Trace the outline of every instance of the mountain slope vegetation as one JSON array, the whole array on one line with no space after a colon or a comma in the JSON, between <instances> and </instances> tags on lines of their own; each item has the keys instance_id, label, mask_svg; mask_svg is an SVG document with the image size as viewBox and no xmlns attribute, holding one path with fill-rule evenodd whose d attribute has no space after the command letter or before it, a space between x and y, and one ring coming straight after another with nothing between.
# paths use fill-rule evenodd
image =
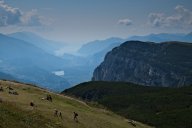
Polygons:
<instances>
[{"instance_id":1,"label":"mountain slope vegetation","mask_svg":"<svg viewBox=\"0 0 192 128\"><path fill-rule=\"evenodd\" d=\"M150 87L138 85L130 83L116 82L108 82L96 81L94 82L88 82L80 84L67 90L63 91L63 94L77 97L89 102L95 102L102 105L116 113L128 118L135 120L141 121L141 122L149 124L158 128L192 128L192 121L191 123L192 116L192 86L178 88L158 87Z\"/></svg>"},{"instance_id":2,"label":"mountain slope vegetation","mask_svg":"<svg viewBox=\"0 0 192 128\"><path fill-rule=\"evenodd\" d=\"M75 127L82 128L134 128L133 124L132 124L127 120L122 117L118 116L111 112L106 110L92 107L89 106L83 102L69 97L53 93L43 89L35 87L35 86L18 83L7 81L0 81L0 87L3 87L4 92L0 91L0 128L77 128ZM151 128L138 122L133 123L139 128ZM73 120L73 112L78 113L78 123ZM62 113L62 117L54 115L56 109L57 111ZM47 95L51 95L52 99L52 102L45 99ZM8 92L16 92L19 94L17 95ZM31 101L35 106L29 106ZM7 87L13 88L8 90Z\"/></svg>"}]
</instances>

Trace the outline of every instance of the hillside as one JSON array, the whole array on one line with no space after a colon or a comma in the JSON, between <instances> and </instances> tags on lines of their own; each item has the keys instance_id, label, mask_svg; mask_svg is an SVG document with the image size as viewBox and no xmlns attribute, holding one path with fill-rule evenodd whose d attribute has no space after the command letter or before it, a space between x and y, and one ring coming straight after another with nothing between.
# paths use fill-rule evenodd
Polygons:
<instances>
[{"instance_id":1,"label":"hillside","mask_svg":"<svg viewBox=\"0 0 192 128\"><path fill-rule=\"evenodd\" d=\"M128 41L110 51L105 57L105 60L96 68L93 74L93 81L121 81L130 82L142 85L153 86L163 86L176 87L188 85L192 84L192 44L183 42L172 42L156 43L150 42L132 41Z\"/></svg>"},{"instance_id":2,"label":"hillside","mask_svg":"<svg viewBox=\"0 0 192 128\"><path fill-rule=\"evenodd\" d=\"M158 128L192 128L192 121L191 123L192 116L192 86L185 87L179 88L175 88L149 87L137 85L131 83L113 82L86 82L88 83L83 83L64 91L63 90L63 94L80 98L86 101L92 102L96 102L102 105L116 113L128 118L140 121L149 124Z\"/></svg>"},{"instance_id":3,"label":"hillside","mask_svg":"<svg viewBox=\"0 0 192 128\"><path fill-rule=\"evenodd\" d=\"M121 117L116 115L109 111L97 108L91 107L86 104L85 103L69 97L49 92L43 89L38 88L34 86L18 83L7 81L0 81L0 87L3 87L4 91L0 91L0 119L1 123L0 124L0 128L77 128L75 127L82 128L133 128L134 126L127 120ZM17 95L9 94L6 88L9 86L15 90L19 94ZM78 117L79 122L78 123L73 120L73 112L77 112L79 116ZM55 108L62 113L62 118L54 116ZM138 128L149 128L149 127L138 122L134 122ZM50 94L52 98L52 102L42 99L44 97L49 94ZM31 107L30 104L31 100L35 105L35 107ZM9 91L13 92L12 90Z\"/></svg>"}]
</instances>

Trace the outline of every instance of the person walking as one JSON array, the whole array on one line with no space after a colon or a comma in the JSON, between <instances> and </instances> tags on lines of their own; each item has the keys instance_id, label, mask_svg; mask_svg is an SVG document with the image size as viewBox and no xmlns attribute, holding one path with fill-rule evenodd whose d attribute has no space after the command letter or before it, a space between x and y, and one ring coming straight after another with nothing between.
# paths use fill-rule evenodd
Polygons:
<instances>
[{"instance_id":1,"label":"person walking","mask_svg":"<svg viewBox=\"0 0 192 128\"><path fill-rule=\"evenodd\" d=\"M63 113L59 112L59 116L62 120L62 114Z\"/></svg>"},{"instance_id":2,"label":"person walking","mask_svg":"<svg viewBox=\"0 0 192 128\"><path fill-rule=\"evenodd\" d=\"M58 117L58 110L56 108L54 111L54 116Z\"/></svg>"},{"instance_id":3,"label":"person walking","mask_svg":"<svg viewBox=\"0 0 192 128\"><path fill-rule=\"evenodd\" d=\"M78 122L78 118L76 117L78 117L78 113L75 112L73 113L74 117L74 121Z\"/></svg>"}]
</instances>

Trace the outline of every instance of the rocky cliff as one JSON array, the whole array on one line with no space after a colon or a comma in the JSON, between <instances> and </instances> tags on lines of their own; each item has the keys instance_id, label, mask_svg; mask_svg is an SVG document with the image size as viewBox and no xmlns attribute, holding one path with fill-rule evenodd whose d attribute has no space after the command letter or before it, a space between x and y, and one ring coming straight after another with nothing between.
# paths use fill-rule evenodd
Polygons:
<instances>
[{"instance_id":1,"label":"rocky cliff","mask_svg":"<svg viewBox=\"0 0 192 128\"><path fill-rule=\"evenodd\" d=\"M192 85L192 43L176 42L167 42L156 44L157 43L148 42L132 41L128 41L115 48L105 56L105 60L94 70L92 81L119 81L132 82L138 84L150 86L164 86L177 87L187 85Z\"/></svg>"}]
</instances>

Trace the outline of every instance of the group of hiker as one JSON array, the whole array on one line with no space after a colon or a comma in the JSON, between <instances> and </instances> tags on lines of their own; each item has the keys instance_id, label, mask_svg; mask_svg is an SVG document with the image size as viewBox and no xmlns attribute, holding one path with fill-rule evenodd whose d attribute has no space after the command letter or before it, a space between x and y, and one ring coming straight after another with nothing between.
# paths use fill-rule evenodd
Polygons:
<instances>
[{"instance_id":1,"label":"group of hiker","mask_svg":"<svg viewBox=\"0 0 192 128\"><path fill-rule=\"evenodd\" d=\"M62 119L63 118L62 113L63 112L56 110L58 109L54 109L54 117L58 117ZM8 91L9 94L18 95L17 91L15 91L10 85L7 87L5 88L9 90ZM46 98L41 98L42 100L46 100L52 102L53 100L52 96L49 94L47 94ZM78 114L75 112L73 112L73 120L76 122L78 122ZM33 108L37 107L35 103L33 102L35 101L31 101L29 105ZM0 92L4 92L4 88L0 86ZM2 103L2 99L0 99L0 103Z\"/></svg>"},{"instance_id":2,"label":"group of hiker","mask_svg":"<svg viewBox=\"0 0 192 128\"><path fill-rule=\"evenodd\" d=\"M59 112L56 108L54 111L54 116L56 117L60 117L62 120L62 115L61 111Z\"/></svg>"},{"instance_id":3,"label":"group of hiker","mask_svg":"<svg viewBox=\"0 0 192 128\"><path fill-rule=\"evenodd\" d=\"M18 93L13 88L12 89L10 85L7 87L5 89L8 89L8 92L9 94L18 95ZM5 91L4 88L2 86L0 86L0 92L4 92ZM0 103L2 103L4 101L0 98ZM0 84L1 85L1 84Z\"/></svg>"},{"instance_id":4,"label":"group of hiker","mask_svg":"<svg viewBox=\"0 0 192 128\"><path fill-rule=\"evenodd\" d=\"M5 88L9 90L8 91L9 94L18 95L18 92L14 90L11 86L9 86ZM4 92L4 91L3 87L0 87L0 92Z\"/></svg>"},{"instance_id":5,"label":"group of hiker","mask_svg":"<svg viewBox=\"0 0 192 128\"><path fill-rule=\"evenodd\" d=\"M54 117L58 117L62 119L63 118L62 113L63 112L56 110L58 109L54 109ZM44 97L40 99L45 100L52 102L52 100L53 100L51 95L47 95L45 99ZM73 117L74 121L78 123L78 113L74 112L73 113ZM34 102L32 101L31 100L30 105L31 107L35 107L36 106Z\"/></svg>"},{"instance_id":6,"label":"group of hiker","mask_svg":"<svg viewBox=\"0 0 192 128\"><path fill-rule=\"evenodd\" d=\"M63 116L62 118L62 112L57 110L56 108L54 111L54 116L56 117L60 117L62 120ZM73 118L75 122L78 122L78 117L77 119L78 115L76 112L73 112Z\"/></svg>"}]
</instances>

